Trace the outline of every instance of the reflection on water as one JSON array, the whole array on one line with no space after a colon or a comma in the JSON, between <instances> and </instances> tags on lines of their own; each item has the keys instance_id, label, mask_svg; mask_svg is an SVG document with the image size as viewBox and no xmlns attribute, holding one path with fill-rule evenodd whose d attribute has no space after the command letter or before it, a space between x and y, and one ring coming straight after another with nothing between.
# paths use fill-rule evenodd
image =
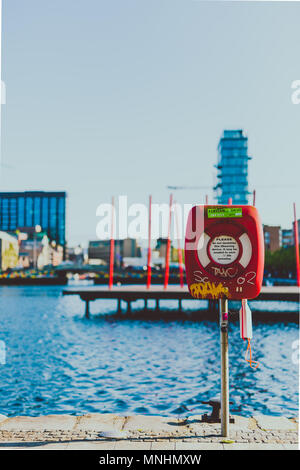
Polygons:
<instances>
[{"instance_id":1,"label":"reflection on water","mask_svg":"<svg viewBox=\"0 0 300 470\"><path fill-rule=\"evenodd\" d=\"M215 322L118 320L102 318L100 314L86 321L83 317L83 303L76 297L61 297L61 287L0 287L0 340L6 341L7 363L0 366L0 413L7 415L36 415L58 413L114 412L124 414L142 413L146 414L181 415L201 413L210 409L200 402L219 395L220 383L219 329ZM253 358L260 362L260 368L254 372L244 360L246 344L239 338L239 325L231 322L229 331L230 353L230 397L232 402L231 411L245 415L261 413L276 415L295 416L298 412L298 365L292 362L293 344L298 338L298 326L294 324L274 323L268 324L258 323L254 324ZM92 313L115 310L115 301L98 301L91 304Z\"/></svg>"}]
</instances>

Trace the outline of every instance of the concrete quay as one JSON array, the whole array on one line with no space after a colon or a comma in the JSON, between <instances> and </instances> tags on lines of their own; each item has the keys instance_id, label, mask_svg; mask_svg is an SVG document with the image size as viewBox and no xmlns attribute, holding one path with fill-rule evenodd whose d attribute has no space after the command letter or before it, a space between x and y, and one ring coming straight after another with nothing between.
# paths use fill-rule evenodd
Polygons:
<instances>
[{"instance_id":1,"label":"concrete quay","mask_svg":"<svg viewBox=\"0 0 300 470\"><path fill-rule=\"evenodd\" d=\"M114 414L97 414L79 416L67 415L54 415L35 417L22 416L10 418L0 415L0 450L97 450L101 451L126 450L262 450L298 450L298 420L294 418L278 417L259 415L248 418L234 415L235 423L230 425L230 438L225 439L220 436L220 423L201 423L202 415L192 415L185 419L170 417L136 415L132 416L122 416Z\"/></svg>"}]
</instances>

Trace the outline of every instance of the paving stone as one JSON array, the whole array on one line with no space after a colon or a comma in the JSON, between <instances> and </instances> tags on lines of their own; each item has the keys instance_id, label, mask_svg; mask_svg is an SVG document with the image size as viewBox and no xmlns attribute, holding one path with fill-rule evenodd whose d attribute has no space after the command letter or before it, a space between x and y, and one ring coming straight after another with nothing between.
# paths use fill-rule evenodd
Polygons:
<instances>
[{"instance_id":1,"label":"paving stone","mask_svg":"<svg viewBox=\"0 0 300 470\"><path fill-rule=\"evenodd\" d=\"M115 446L115 450L150 450L151 446L151 442L139 441L133 441L125 440L123 441L117 441Z\"/></svg>"},{"instance_id":2,"label":"paving stone","mask_svg":"<svg viewBox=\"0 0 300 470\"><path fill-rule=\"evenodd\" d=\"M41 443L40 445L33 447L30 448L30 450L66 450L67 448L68 443L64 442L65 443L60 442L58 443Z\"/></svg>"},{"instance_id":3,"label":"paving stone","mask_svg":"<svg viewBox=\"0 0 300 470\"><path fill-rule=\"evenodd\" d=\"M66 449L67 445L67 443L59 443L37 442L5 442L1 442L0 445L0 451L5 450L62 450Z\"/></svg>"},{"instance_id":4,"label":"paving stone","mask_svg":"<svg viewBox=\"0 0 300 470\"><path fill-rule=\"evenodd\" d=\"M245 431L249 431L250 429L250 422L249 418L244 417L240 416L234 416L235 420L235 423L230 424L230 428L231 432Z\"/></svg>"},{"instance_id":5,"label":"paving stone","mask_svg":"<svg viewBox=\"0 0 300 470\"><path fill-rule=\"evenodd\" d=\"M74 427L76 423L76 417L69 415L47 415L49 416L32 417L20 416L8 419L0 423L0 431L4 430L5 431L45 431L51 430L52 431L59 431L63 430L71 431Z\"/></svg>"},{"instance_id":6,"label":"paving stone","mask_svg":"<svg viewBox=\"0 0 300 470\"><path fill-rule=\"evenodd\" d=\"M175 443L174 441L172 442L166 440L163 442L152 442L151 445L151 450L175 450Z\"/></svg>"},{"instance_id":7,"label":"paving stone","mask_svg":"<svg viewBox=\"0 0 300 470\"><path fill-rule=\"evenodd\" d=\"M0 414L0 423L6 420L7 418L8 420L7 416Z\"/></svg>"},{"instance_id":8,"label":"paving stone","mask_svg":"<svg viewBox=\"0 0 300 470\"><path fill-rule=\"evenodd\" d=\"M284 448L282 444L267 444L247 443L234 443L232 444L224 445L224 449L227 450L284 450Z\"/></svg>"},{"instance_id":9,"label":"paving stone","mask_svg":"<svg viewBox=\"0 0 300 470\"><path fill-rule=\"evenodd\" d=\"M125 422L125 417L120 416L115 414L102 414L94 413L96 414L91 414L80 416L82 417L77 417L76 428L75 426L75 431L93 432L97 432L113 430L116 431L121 430Z\"/></svg>"},{"instance_id":10,"label":"paving stone","mask_svg":"<svg viewBox=\"0 0 300 470\"><path fill-rule=\"evenodd\" d=\"M176 443L176 450L224 450L224 448L223 444L217 443L205 443L185 442L179 441L177 442Z\"/></svg>"},{"instance_id":11,"label":"paving stone","mask_svg":"<svg viewBox=\"0 0 300 470\"><path fill-rule=\"evenodd\" d=\"M190 427L194 433L202 433L203 436L205 434L203 433L219 434L221 427L217 428L215 423L210 424L206 423L204 428L204 423L197 419L202 418L198 415L189 418L189 422L191 422ZM230 428L231 432L235 432L243 430L250 431L249 422L249 418L244 417L240 416L234 416L236 422L230 424Z\"/></svg>"},{"instance_id":12,"label":"paving stone","mask_svg":"<svg viewBox=\"0 0 300 470\"><path fill-rule=\"evenodd\" d=\"M93 448L114 448L118 445L125 449L145 448L149 449L152 444L165 446L173 448L175 444L190 448L204 448L209 445L221 446L220 425L213 423L199 423L197 415L193 416L182 426L182 420L157 416L140 416L124 417L113 414L91 414L78 417L65 415L49 416L36 418L24 417L8 418L0 423L0 444L4 442L2 449L19 447L23 449L58 445L64 446L72 444L71 448L76 448L76 444L81 448L88 448L89 444ZM261 417L256 417L258 425L273 427L269 431L257 426L255 420L242 417L238 417L235 424L230 424L230 439L235 440L235 445L239 444L248 446L253 444L257 446L264 446L269 445L281 448L283 444L297 447L298 436L296 430L290 431L290 426L296 426L295 420L288 420L287 418ZM108 432L110 440L103 438ZM223 444L227 446L233 444Z\"/></svg>"},{"instance_id":13,"label":"paving stone","mask_svg":"<svg viewBox=\"0 0 300 470\"><path fill-rule=\"evenodd\" d=\"M282 444L272 443L257 443L259 444L250 443L249 446L249 450L283 450L283 448Z\"/></svg>"},{"instance_id":14,"label":"paving stone","mask_svg":"<svg viewBox=\"0 0 300 470\"><path fill-rule=\"evenodd\" d=\"M151 433L156 435L159 433L163 433L164 435L168 435L173 434L177 431L181 433L183 426L179 425L180 421L178 419L158 416L151 416L135 415L127 418L124 425L123 430L126 431L133 431L147 433Z\"/></svg>"},{"instance_id":15,"label":"paving stone","mask_svg":"<svg viewBox=\"0 0 300 470\"><path fill-rule=\"evenodd\" d=\"M66 448L68 450L114 450L116 445L116 441L95 441L89 442L80 441L76 442L69 442Z\"/></svg>"},{"instance_id":16,"label":"paving stone","mask_svg":"<svg viewBox=\"0 0 300 470\"><path fill-rule=\"evenodd\" d=\"M296 423L293 422L288 419L289 418L283 417L268 416L262 415L257 415L259 416L254 416L252 417L256 420L257 424L261 429L266 430L270 430L291 431L296 431L297 427Z\"/></svg>"}]
</instances>

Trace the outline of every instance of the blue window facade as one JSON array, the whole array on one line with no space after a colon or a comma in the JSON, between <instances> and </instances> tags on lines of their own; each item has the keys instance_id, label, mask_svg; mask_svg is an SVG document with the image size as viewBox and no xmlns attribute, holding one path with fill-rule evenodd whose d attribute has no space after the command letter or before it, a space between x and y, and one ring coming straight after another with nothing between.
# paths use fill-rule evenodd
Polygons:
<instances>
[{"instance_id":1,"label":"blue window facade","mask_svg":"<svg viewBox=\"0 0 300 470\"><path fill-rule=\"evenodd\" d=\"M248 139L242 130L224 130L218 146L218 163L216 167L218 171L217 177L219 181L215 187L216 197L218 204L228 204L229 197L232 199L233 204L248 204L248 197L249 193L248 188L248 161L250 158L248 155Z\"/></svg>"},{"instance_id":2,"label":"blue window facade","mask_svg":"<svg viewBox=\"0 0 300 470\"><path fill-rule=\"evenodd\" d=\"M1 224L2 230L9 230L9 199L5 197L1 202Z\"/></svg>"},{"instance_id":3,"label":"blue window facade","mask_svg":"<svg viewBox=\"0 0 300 470\"><path fill-rule=\"evenodd\" d=\"M27 197L26 200L25 219L25 226L28 227L33 227L33 198L31 197Z\"/></svg>"},{"instance_id":4,"label":"blue window facade","mask_svg":"<svg viewBox=\"0 0 300 470\"><path fill-rule=\"evenodd\" d=\"M26 227L34 227L39 224L42 228L42 231L46 232L49 238L65 248L65 240L66 192L53 192L33 191L31 192L6 192L0 193L0 230L7 231L14 231L19 228Z\"/></svg>"},{"instance_id":5,"label":"blue window facade","mask_svg":"<svg viewBox=\"0 0 300 470\"><path fill-rule=\"evenodd\" d=\"M43 197L42 200L42 210L41 225L43 228L43 230L48 230L49 226L49 198L45 197Z\"/></svg>"},{"instance_id":6,"label":"blue window facade","mask_svg":"<svg viewBox=\"0 0 300 470\"><path fill-rule=\"evenodd\" d=\"M21 227L25 226L25 198L21 196L17 199L18 203L17 216L17 227Z\"/></svg>"}]
</instances>

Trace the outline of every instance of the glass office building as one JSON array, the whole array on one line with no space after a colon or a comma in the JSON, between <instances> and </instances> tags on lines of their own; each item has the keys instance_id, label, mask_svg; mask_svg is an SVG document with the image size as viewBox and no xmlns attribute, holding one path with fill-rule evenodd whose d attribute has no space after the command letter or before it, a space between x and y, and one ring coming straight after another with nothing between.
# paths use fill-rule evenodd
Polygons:
<instances>
[{"instance_id":1,"label":"glass office building","mask_svg":"<svg viewBox=\"0 0 300 470\"><path fill-rule=\"evenodd\" d=\"M248 197L249 193L248 188L248 161L251 157L248 156L248 139L245 135L242 130L224 130L218 146L218 163L216 166L218 172L217 176L218 182L214 189L216 192L216 197L218 204L228 204L228 199L232 198L233 204L248 204Z\"/></svg>"},{"instance_id":2,"label":"glass office building","mask_svg":"<svg viewBox=\"0 0 300 470\"><path fill-rule=\"evenodd\" d=\"M54 241L64 247L65 245L65 228L66 206L66 192L57 192L30 191L26 192L0 192L0 230L5 231L14 231L20 228L28 228L40 225L45 233L46 232L51 241Z\"/></svg>"}]
</instances>

